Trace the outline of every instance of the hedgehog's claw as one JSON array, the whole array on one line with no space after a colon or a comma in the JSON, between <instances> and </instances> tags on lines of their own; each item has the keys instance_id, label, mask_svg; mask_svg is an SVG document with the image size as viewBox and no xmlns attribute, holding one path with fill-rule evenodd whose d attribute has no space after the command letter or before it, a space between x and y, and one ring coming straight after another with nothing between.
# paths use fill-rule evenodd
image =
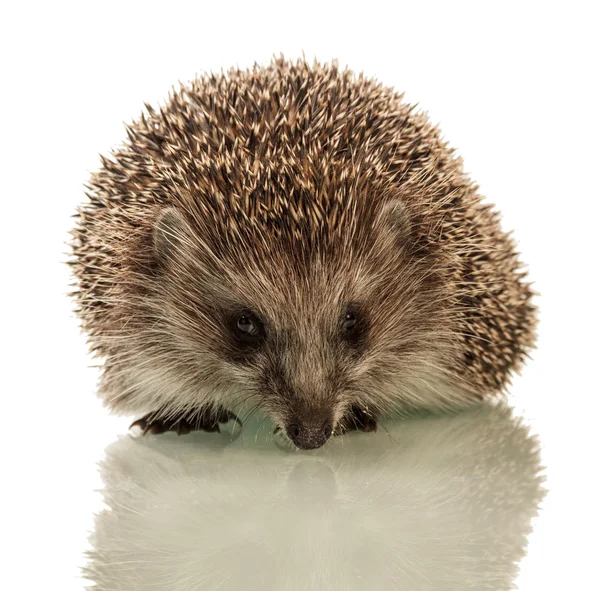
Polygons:
<instances>
[{"instance_id":1,"label":"hedgehog's claw","mask_svg":"<svg viewBox=\"0 0 600 591\"><path fill-rule=\"evenodd\" d=\"M355 405L353 405L348 412L340 422L334 432L334 436L342 435L350 431L354 430L362 432L375 432L377 429L377 418L365 408Z\"/></svg>"},{"instance_id":2,"label":"hedgehog's claw","mask_svg":"<svg viewBox=\"0 0 600 591\"><path fill-rule=\"evenodd\" d=\"M143 417L135 421L130 425L130 429L136 428L140 430L142 435L151 434L159 434L171 431L175 432L179 435L183 435L195 431L220 432L220 423L224 424L230 421L235 421L240 427L244 427L242 421L231 411L220 406L211 405L200 409L194 412L189 412L176 416L162 416L155 412L149 413Z\"/></svg>"}]
</instances>

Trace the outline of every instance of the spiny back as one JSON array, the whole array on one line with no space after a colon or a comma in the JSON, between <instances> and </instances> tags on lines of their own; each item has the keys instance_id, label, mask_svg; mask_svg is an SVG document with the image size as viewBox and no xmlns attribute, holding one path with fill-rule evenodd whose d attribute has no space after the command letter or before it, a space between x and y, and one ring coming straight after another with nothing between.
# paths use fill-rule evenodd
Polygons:
<instances>
[{"instance_id":1,"label":"spiny back","mask_svg":"<svg viewBox=\"0 0 600 591\"><path fill-rule=\"evenodd\" d=\"M331 65L294 63L278 58L268 66L203 76L179 88L159 110L147 105L147 113L127 129L128 139L91 179L88 195L91 202L80 209L74 244L74 267L79 283L78 299L84 326L93 337L105 331L108 317L114 326L117 312L114 302L137 295L150 261L152 228L160 209L170 205L185 211L214 255L224 259L252 243L252 255L262 259L275 249L289 252L299 259L318 251L342 254L358 245L367 246L374 217L387 201L402 200L419 244L437 256L436 268L445 276L456 320L456 333L464 346L463 369L480 387L498 389L506 383L509 369L520 366L524 352L532 345L535 311L511 239L501 230L497 214L482 201L462 169L462 164L422 113L402 101L402 96L372 80Z\"/></svg>"}]
</instances>

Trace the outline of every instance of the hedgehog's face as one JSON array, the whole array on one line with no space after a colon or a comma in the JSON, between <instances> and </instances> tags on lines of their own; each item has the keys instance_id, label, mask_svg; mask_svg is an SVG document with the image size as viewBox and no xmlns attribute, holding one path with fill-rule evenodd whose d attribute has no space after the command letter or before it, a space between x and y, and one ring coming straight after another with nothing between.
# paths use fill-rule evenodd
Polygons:
<instances>
[{"instance_id":1,"label":"hedgehog's face","mask_svg":"<svg viewBox=\"0 0 600 591\"><path fill-rule=\"evenodd\" d=\"M159 222L155 240L160 258L169 259L160 284L169 305L161 305L181 353L176 353L189 377L192 354L199 392L205 392L205 398L230 407L242 401L248 402L247 410L258 406L269 414L279 428L302 450L321 447L355 408L374 414L380 409L389 409L390 403L401 390L402 379L414 374L414 358L430 359L429 351L435 347L430 330L437 321L430 272L425 274L415 266L415 257L399 248L393 233L384 233L350 257L319 253L305 261L285 249L257 254L256 244L216 259L212 247L209 256L189 238L195 233L185 221L168 212Z\"/></svg>"},{"instance_id":2,"label":"hedgehog's face","mask_svg":"<svg viewBox=\"0 0 600 591\"><path fill-rule=\"evenodd\" d=\"M355 302L333 302L329 297L321 297L321 307L316 299L309 298L310 305L300 305L291 298L283 313L270 314L263 300L254 302L256 306L230 311L223 338L228 342L223 360L255 391L263 409L267 411L282 431L301 449L311 449L319 447L327 441L351 405L353 398L352 393L360 374L360 358L367 352L369 325L368 315L364 306Z\"/></svg>"}]
</instances>

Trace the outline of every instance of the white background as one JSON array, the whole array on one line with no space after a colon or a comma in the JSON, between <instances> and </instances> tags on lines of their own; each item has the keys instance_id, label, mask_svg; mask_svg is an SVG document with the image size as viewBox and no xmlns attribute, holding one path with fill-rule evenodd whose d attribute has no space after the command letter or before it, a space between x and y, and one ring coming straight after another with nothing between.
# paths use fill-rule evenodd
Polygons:
<instances>
[{"instance_id":1,"label":"white background","mask_svg":"<svg viewBox=\"0 0 600 591\"><path fill-rule=\"evenodd\" d=\"M598 20L593 2L467 2L270 3L103 2L3 4L1 11L1 252L1 403L2 504L2 589L81 589L77 566L99 497L91 491L101 485L94 465L117 432L125 430L129 419L110 417L93 394L99 371L93 368L67 298L69 271L65 264L70 217L83 197L83 184L99 163L98 153L106 153L125 137L123 123L138 116L144 102L159 103L178 80L186 81L201 71L268 62L273 53L338 61L406 92L406 99L419 103L461 155L484 195L502 211L504 227L513 230L540 296L539 349L512 389L511 398L540 435L549 491L519 578L519 589L597 589L598 516L596 474L598 463L598 269L600 96L597 88L599 67Z\"/></svg>"}]
</instances>

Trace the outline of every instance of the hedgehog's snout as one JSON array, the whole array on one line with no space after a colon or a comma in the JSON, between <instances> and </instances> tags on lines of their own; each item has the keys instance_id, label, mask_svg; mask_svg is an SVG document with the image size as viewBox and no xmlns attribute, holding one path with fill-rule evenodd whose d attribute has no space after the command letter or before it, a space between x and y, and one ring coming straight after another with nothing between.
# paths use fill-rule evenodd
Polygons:
<instances>
[{"instance_id":1,"label":"hedgehog's snout","mask_svg":"<svg viewBox=\"0 0 600 591\"><path fill-rule=\"evenodd\" d=\"M294 417L286 427L286 433L290 440L299 448L305 450L317 449L326 443L333 433L333 423L329 418L325 421L310 419L302 419L298 417Z\"/></svg>"}]
</instances>

